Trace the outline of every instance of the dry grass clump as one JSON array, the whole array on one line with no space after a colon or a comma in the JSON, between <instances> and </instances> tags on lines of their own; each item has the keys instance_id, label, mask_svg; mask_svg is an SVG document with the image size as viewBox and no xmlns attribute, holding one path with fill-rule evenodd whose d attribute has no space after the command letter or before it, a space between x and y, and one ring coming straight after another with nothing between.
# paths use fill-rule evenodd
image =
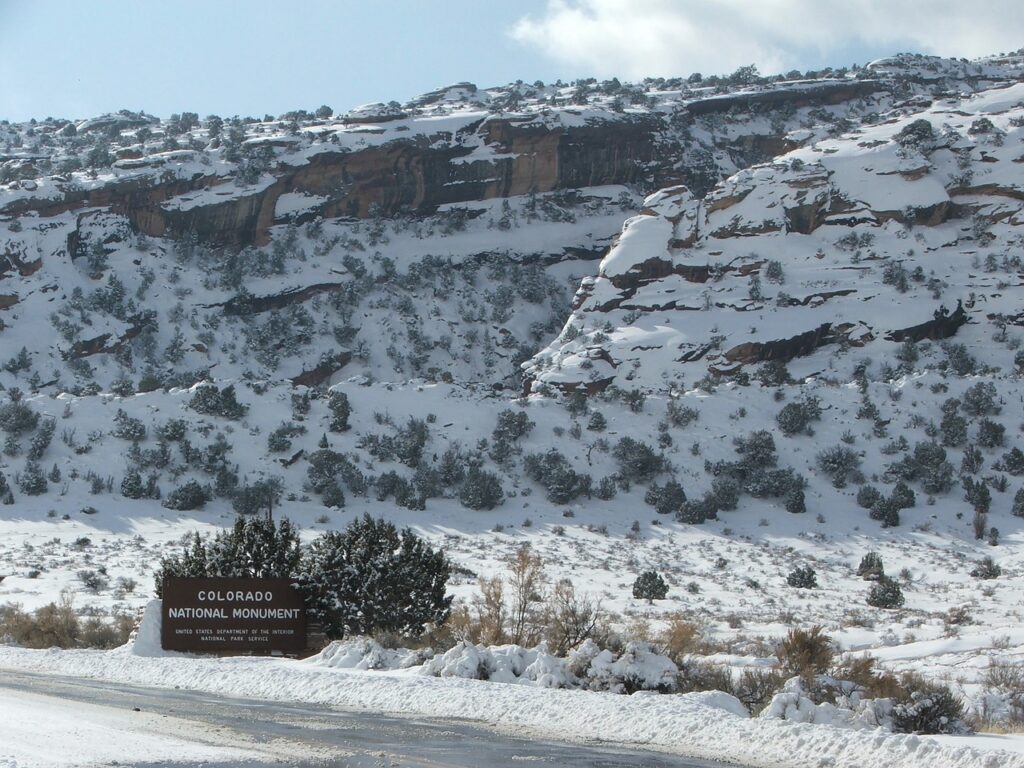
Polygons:
<instances>
[{"instance_id":1,"label":"dry grass clump","mask_svg":"<svg viewBox=\"0 0 1024 768\"><path fill-rule=\"evenodd\" d=\"M793 628L775 649L780 671L788 677L798 676L804 679L810 679L828 671L833 661L834 651L831 639L818 624L809 629Z\"/></svg>"},{"instance_id":2,"label":"dry grass clump","mask_svg":"<svg viewBox=\"0 0 1024 768\"><path fill-rule=\"evenodd\" d=\"M81 648L85 647L107 649L117 647L126 643L136 623L132 616L116 615L113 622L107 622L95 616L81 622L76 613L70 596L64 593L58 603L51 603L28 613L16 604L0 605L0 642L36 649L55 647L66 648Z\"/></svg>"}]
</instances>

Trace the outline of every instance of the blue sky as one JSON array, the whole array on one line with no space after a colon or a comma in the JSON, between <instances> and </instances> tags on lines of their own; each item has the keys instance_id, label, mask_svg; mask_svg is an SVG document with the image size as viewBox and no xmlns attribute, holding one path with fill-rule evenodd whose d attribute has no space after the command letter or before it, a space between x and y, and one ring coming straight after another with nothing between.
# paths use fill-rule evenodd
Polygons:
<instances>
[{"instance_id":1,"label":"blue sky","mask_svg":"<svg viewBox=\"0 0 1024 768\"><path fill-rule=\"evenodd\" d=\"M484 87L517 80L569 80L583 76L634 78L650 75L730 72L742 64L757 63L763 72L859 63L903 49L969 56L1024 46L1012 36L1024 30L1023 2L976 0L965 9L950 0L848 0L841 4L808 0L518 0L504 4L469 0L347 0L239 1L231 0L0 0L0 118L84 117L120 108L141 109L162 116L185 110L226 115L259 115L328 104L340 111L371 101L404 100L441 85L467 79Z\"/></svg>"}]
</instances>

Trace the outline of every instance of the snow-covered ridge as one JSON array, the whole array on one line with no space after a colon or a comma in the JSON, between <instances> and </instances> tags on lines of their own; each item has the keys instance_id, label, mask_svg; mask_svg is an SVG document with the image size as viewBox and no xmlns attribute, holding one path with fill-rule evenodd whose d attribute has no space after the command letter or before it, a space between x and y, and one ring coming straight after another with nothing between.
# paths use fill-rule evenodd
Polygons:
<instances>
[{"instance_id":1,"label":"snow-covered ridge","mask_svg":"<svg viewBox=\"0 0 1024 768\"><path fill-rule=\"evenodd\" d=\"M891 349L907 338L942 340L961 331L973 347L991 318L1017 315L1018 295L1006 285L1019 281L1020 263L1011 260L1024 232L1024 190L1018 165L1024 155L1024 85L1013 85L960 100L939 101L927 109L797 149L767 164L738 172L698 201L684 188L662 191L647 200L639 217L626 221L621 237L602 262L597 277L584 280L561 337L525 366L535 381L563 386L679 386L711 372L736 373L743 364L808 356L819 369L836 348ZM941 316L953 318L943 328L926 326Z\"/></svg>"}]
</instances>

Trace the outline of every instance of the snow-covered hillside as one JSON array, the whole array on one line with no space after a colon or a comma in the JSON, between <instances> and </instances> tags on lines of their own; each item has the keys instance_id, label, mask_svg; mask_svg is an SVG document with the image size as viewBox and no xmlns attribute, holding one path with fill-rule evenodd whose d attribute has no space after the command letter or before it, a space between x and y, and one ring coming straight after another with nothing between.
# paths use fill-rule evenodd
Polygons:
<instances>
[{"instance_id":1,"label":"snow-covered hillside","mask_svg":"<svg viewBox=\"0 0 1024 768\"><path fill-rule=\"evenodd\" d=\"M369 511L411 526L445 549L461 569L451 587L465 606L525 542L543 558L549 587L564 578L602 604L616 632L653 640L676 612L701 625L712 660L735 669L768 666L772 642L793 625L823 624L845 651L871 650L891 669L913 668L958 684L978 710L993 704L983 676L989 660L1019 662L1024 655L1019 595L1024 569L1022 250L1024 246L1024 54L973 62L904 55L852 70L797 78L516 86L485 91L464 83L401 105L373 105L341 115L301 113L259 122L120 114L79 122L1 125L0 242L0 502L0 600L39 608L67 589L85 613L137 612L152 595L152 571L191 529L212 533L267 487L307 540ZM858 565L875 551L906 599L900 608L872 606ZM653 604L632 597L632 583L646 569L665 576L670 594ZM818 588L796 588L787 581L797 567L814 569ZM1000 573L991 579L972 576L986 556Z\"/></svg>"}]
</instances>

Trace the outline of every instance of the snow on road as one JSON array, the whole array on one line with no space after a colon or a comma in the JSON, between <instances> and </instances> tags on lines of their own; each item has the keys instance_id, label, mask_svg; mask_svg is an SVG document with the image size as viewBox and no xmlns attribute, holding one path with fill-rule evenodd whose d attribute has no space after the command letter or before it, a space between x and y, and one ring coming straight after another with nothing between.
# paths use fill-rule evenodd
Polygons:
<instances>
[{"instance_id":1,"label":"snow on road","mask_svg":"<svg viewBox=\"0 0 1024 768\"><path fill-rule=\"evenodd\" d=\"M0 687L0 768L65 768L112 764L128 765L143 762L196 763L202 761L233 762L261 756L251 747L223 746L224 734L204 730L200 724L175 718L162 717L146 713L63 700Z\"/></svg>"},{"instance_id":2,"label":"snow on road","mask_svg":"<svg viewBox=\"0 0 1024 768\"><path fill-rule=\"evenodd\" d=\"M156 687L173 687L268 701L295 701L365 711L477 721L523 737L629 745L698 758L766 768L807 767L850 768L872 766L900 768L1024 768L1024 755L941 743L933 738L874 731L856 731L830 726L741 717L707 694L661 695L653 694L615 695L575 690L555 690L473 680L427 677L414 670L371 672L332 668L306 662L251 658L198 658L181 655L153 657L135 655L129 648L111 652L85 651L35 651L0 646L0 667L39 673L78 676Z\"/></svg>"}]
</instances>

